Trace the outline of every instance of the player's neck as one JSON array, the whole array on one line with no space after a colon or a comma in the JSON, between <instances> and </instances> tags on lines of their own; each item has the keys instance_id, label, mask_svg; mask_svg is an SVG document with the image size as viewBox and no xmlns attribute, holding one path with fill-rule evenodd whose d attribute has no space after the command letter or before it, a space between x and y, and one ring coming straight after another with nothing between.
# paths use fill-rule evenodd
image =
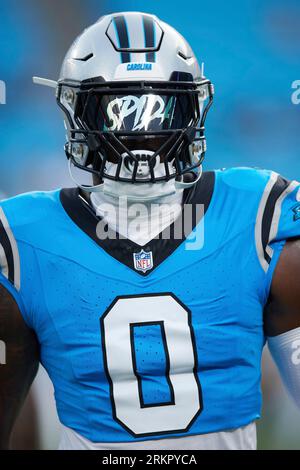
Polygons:
<instances>
[{"instance_id":1,"label":"player's neck","mask_svg":"<svg viewBox=\"0 0 300 470\"><path fill-rule=\"evenodd\" d=\"M108 192L92 193L91 198L91 202L96 213L107 222L110 227L121 235L143 246L174 222L180 214L181 210L183 195L183 190L171 191L171 186L166 187L166 182L162 185L156 184L152 185L152 197L143 201L142 187L145 185L122 185L114 196L110 191ZM150 191L146 187L146 193L150 195ZM123 190L127 188L127 193ZM138 196L141 195L140 201Z\"/></svg>"}]
</instances>

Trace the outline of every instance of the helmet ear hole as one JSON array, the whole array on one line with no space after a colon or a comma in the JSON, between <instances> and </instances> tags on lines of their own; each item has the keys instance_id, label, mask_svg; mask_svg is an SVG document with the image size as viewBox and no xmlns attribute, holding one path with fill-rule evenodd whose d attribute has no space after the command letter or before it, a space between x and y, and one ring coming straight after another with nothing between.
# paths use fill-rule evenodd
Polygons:
<instances>
[{"instance_id":1,"label":"helmet ear hole","mask_svg":"<svg viewBox=\"0 0 300 470\"><path fill-rule=\"evenodd\" d=\"M197 179L197 175L193 172L188 172L190 173L186 173L183 177L183 182L186 183L194 183Z\"/></svg>"}]
</instances>

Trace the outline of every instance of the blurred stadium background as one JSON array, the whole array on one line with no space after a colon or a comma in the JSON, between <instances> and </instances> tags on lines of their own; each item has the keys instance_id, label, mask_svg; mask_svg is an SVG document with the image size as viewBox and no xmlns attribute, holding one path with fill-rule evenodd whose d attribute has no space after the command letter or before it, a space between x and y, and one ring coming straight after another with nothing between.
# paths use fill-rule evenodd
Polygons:
<instances>
[{"instance_id":1,"label":"blurred stadium background","mask_svg":"<svg viewBox=\"0 0 300 470\"><path fill-rule=\"evenodd\" d=\"M0 79L7 83L7 104L0 107L0 196L9 196L29 190L48 189L70 185L63 149L64 131L61 116L51 91L31 84L33 75L56 79L64 54L76 35L102 15L109 12L127 10L146 11L157 15L174 26L188 39L216 88L215 104L208 119L208 152L205 164L206 169L237 165L247 165L271 168L290 178L300 179L300 106L291 104L292 82L300 77L300 0L221 0L208 1L151 0L41 0L0 0ZM300 449L300 413L289 399L281 384L276 370L266 350L263 361L264 375L263 385L264 397L263 417L259 424L259 449ZM32 392L20 417L14 438L14 448L30 448L55 449L59 438L59 426L56 415L52 389L45 371L41 368Z\"/></svg>"}]
</instances>

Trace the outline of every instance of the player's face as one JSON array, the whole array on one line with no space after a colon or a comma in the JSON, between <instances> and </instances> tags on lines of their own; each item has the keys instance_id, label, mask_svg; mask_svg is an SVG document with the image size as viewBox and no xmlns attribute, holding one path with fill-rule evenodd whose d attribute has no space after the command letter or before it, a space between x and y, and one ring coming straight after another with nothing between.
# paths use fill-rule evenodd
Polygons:
<instances>
[{"instance_id":1,"label":"player's face","mask_svg":"<svg viewBox=\"0 0 300 470\"><path fill-rule=\"evenodd\" d=\"M106 94L96 91L92 93L83 93L79 95L76 112L76 116L80 123L90 130L101 133L114 133L118 137L120 144L118 150L121 154L125 152L122 148L122 144L130 151L144 151L155 152L162 147L170 135L168 132L188 127L195 119L194 97L185 94L159 93L144 93L131 91L129 86L127 94ZM158 162L163 163L168 152L172 146L173 142L169 142L159 153ZM108 161L117 164L120 159L113 152L106 150ZM111 135L106 134L109 140Z\"/></svg>"}]
</instances>

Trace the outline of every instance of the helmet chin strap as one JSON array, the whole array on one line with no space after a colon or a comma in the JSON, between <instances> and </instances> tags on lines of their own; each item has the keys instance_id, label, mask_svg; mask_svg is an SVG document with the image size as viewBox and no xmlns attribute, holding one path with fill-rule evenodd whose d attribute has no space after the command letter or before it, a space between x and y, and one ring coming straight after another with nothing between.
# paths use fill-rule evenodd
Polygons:
<instances>
[{"instance_id":1,"label":"helmet chin strap","mask_svg":"<svg viewBox=\"0 0 300 470\"><path fill-rule=\"evenodd\" d=\"M155 200L159 198L170 196L177 193L177 189L174 184L170 184L175 180L167 183L159 183L151 184L151 189L156 188L161 190L148 195L142 194L141 190L143 185L138 184L133 187L131 184L118 181L114 181L107 179L104 182L97 185L83 185L77 181L73 174L72 169L72 163L70 158L69 160L68 167L71 180L73 181L78 188L89 193L102 193L113 197L118 198L122 196L126 196L128 200L141 202L145 202ZM167 191L161 191L164 185L169 184ZM128 192L129 188L133 188L133 192L129 191Z\"/></svg>"},{"instance_id":2,"label":"helmet chin strap","mask_svg":"<svg viewBox=\"0 0 300 470\"><path fill-rule=\"evenodd\" d=\"M178 192L175 187L175 183L174 179L168 181L152 183L142 183L132 184L118 181L114 181L109 179L105 179L103 186L103 193L110 196L119 198L126 196L128 201L137 202L149 202L153 201L170 196L174 195Z\"/></svg>"},{"instance_id":3,"label":"helmet chin strap","mask_svg":"<svg viewBox=\"0 0 300 470\"><path fill-rule=\"evenodd\" d=\"M174 195L179 192L192 187L199 181L202 175L202 164L199 168L198 176L193 181L185 182L183 177L178 181L173 179L167 182L155 183L150 183L131 185L127 183L123 182L106 179L104 182L97 185L83 185L78 182L74 176L72 170L72 162L70 158L68 167L71 180L82 190L91 193L102 193L109 196L117 198L124 196L126 196L129 201L144 202L148 202ZM147 193L146 188L149 192L149 194L144 194Z\"/></svg>"},{"instance_id":4,"label":"helmet chin strap","mask_svg":"<svg viewBox=\"0 0 300 470\"><path fill-rule=\"evenodd\" d=\"M177 181L176 179L175 183L175 187L177 190L182 189L187 189L193 187L200 179L202 175L203 171L202 165L200 165L198 173L196 178L192 181L188 182L184 182L184 177L181 177L181 180ZM196 176L194 172L193 175L195 175Z\"/></svg>"},{"instance_id":5,"label":"helmet chin strap","mask_svg":"<svg viewBox=\"0 0 300 470\"><path fill-rule=\"evenodd\" d=\"M156 201L159 199L174 195L177 193L175 186L171 187L168 192L158 192L160 191L155 192L151 195L144 195L138 191L134 194L127 191L126 190L128 183L116 182L114 187L115 191L114 190L105 188L105 184L104 183L103 194L117 198L124 196L126 196L128 201L139 202L147 202ZM160 188L158 187L164 183L152 183L153 188ZM124 192L122 189L125 188Z\"/></svg>"}]
</instances>

